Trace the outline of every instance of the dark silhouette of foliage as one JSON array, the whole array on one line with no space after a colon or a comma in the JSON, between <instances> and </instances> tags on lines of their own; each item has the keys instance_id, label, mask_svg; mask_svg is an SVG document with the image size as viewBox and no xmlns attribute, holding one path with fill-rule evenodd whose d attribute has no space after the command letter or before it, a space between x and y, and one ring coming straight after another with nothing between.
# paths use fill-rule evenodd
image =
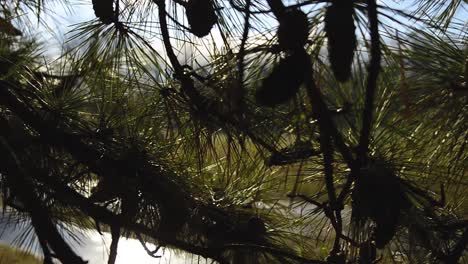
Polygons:
<instances>
[{"instance_id":1,"label":"dark silhouette of foliage","mask_svg":"<svg viewBox=\"0 0 468 264\"><path fill-rule=\"evenodd\" d=\"M308 1L292 4L277 0L216 1L206 0L89 1L88 7L93 9L96 19L79 23L65 36L66 42L57 60L45 56L31 25L45 23L52 1L17 0L0 4L0 189L3 210L9 213L8 221L28 220L44 255L44 263L86 263L86 256L77 256L58 228L69 225L111 233L108 264L115 263L121 236L138 239L147 253L154 258L160 258L160 248L169 248L221 263L385 263L397 260L407 263L462 263L467 260L468 225L466 217L467 103L467 51L466 32L454 13L465 6L460 0L442 1L417 0L414 9L400 9L400 4L386 5L388 1ZM60 3L72 9L78 2L71 0Z\"/></svg>"}]
</instances>

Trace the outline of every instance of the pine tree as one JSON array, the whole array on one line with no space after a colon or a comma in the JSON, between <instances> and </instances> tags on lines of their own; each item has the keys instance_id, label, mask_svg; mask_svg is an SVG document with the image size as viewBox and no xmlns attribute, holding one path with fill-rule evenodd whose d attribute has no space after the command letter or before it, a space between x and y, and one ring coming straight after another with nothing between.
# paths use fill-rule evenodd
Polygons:
<instances>
[{"instance_id":1,"label":"pine tree","mask_svg":"<svg viewBox=\"0 0 468 264\"><path fill-rule=\"evenodd\" d=\"M34 36L34 25L44 22L54 1L17 0L0 2L0 179L3 210L8 210L12 221L28 218L44 253L44 263L86 263L85 256L76 255L57 227L69 225L111 232L109 263L114 263L120 237L130 237L140 240L148 254L157 257L159 247L172 248L222 263L386 263L399 257L406 263L460 263L467 260L468 225L465 195L468 183L466 177L468 129L468 54L466 28L456 17L456 11L467 7L459 0L444 1L417 0L413 9L403 9L397 4L377 1L307 1L291 5L279 0L256 1L182 0L125 1L121 0L88 1L97 18L78 24L67 36L68 42L57 60L42 57L45 48ZM340 28L340 11L352 24ZM71 0L59 3L71 9L79 3ZM159 245L154 252L144 245L149 242ZM222 46L214 39L208 36L221 36Z\"/></svg>"}]
</instances>

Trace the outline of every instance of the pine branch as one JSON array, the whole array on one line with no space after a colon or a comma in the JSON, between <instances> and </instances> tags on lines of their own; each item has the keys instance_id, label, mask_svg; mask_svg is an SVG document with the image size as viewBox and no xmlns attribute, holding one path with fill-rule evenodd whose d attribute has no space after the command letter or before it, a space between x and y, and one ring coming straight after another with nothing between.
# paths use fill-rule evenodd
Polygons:
<instances>
[{"instance_id":1,"label":"pine branch","mask_svg":"<svg viewBox=\"0 0 468 264\"><path fill-rule=\"evenodd\" d=\"M150 188L155 188L159 192L154 192L150 190L157 201L163 204L169 204L176 212L183 212L187 210L186 206L189 202L189 198L183 192L180 187L175 184L170 177L166 177L164 173L157 173L151 170L161 170L160 166L156 168L146 161L137 168L132 167L132 162L123 162L117 160L107 153L101 152L84 143L78 135L65 132L56 127L55 123L45 120L39 116L8 91L13 87L6 82L0 81L0 105L6 106L26 123L39 133L44 141L50 144L64 147L75 159L88 166L90 170L103 177L107 177L112 181L116 173L124 178L135 173L135 170L139 170L139 174L144 182L143 186Z\"/></svg>"},{"instance_id":2,"label":"pine branch","mask_svg":"<svg viewBox=\"0 0 468 264\"><path fill-rule=\"evenodd\" d=\"M45 253L48 253L47 244L51 247L57 257L62 263L79 264L84 264L88 262L82 260L71 248L60 235L48 212L48 209L41 204L40 200L37 196L32 182L21 168L18 159L14 157L13 151L6 141L3 134L1 138L0 153L3 158L5 166L1 167L2 173L6 175L9 184L14 192L24 204L31 217L31 221L37 235L42 242L41 244ZM5 133L5 129L9 126L1 126L4 128L2 132ZM50 261L50 254L45 259ZM1 120L3 124L5 120Z\"/></svg>"},{"instance_id":3,"label":"pine branch","mask_svg":"<svg viewBox=\"0 0 468 264\"><path fill-rule=\"evenodd\" d=\"M212 258L222 263L227 263L222 256L224 249L218 247L217 243L210 243L217 246L207 247L196 246L186 242L178 240L176 238L166 236L161 232L137 223L131 219L122 217L110 211L106 208L96 205L89 199L80 194L59 180L54 176L39 168L30 167L27 171L34 171L35 179L36 180L46 185L55 192L56 196L61 197L61 202L68 206L75 207L98 222L111 226L118 224L123 228L134 232L143 234L157 240L162 244L175 247L188 252L208 258ZM75 137L55 127L35 114L12 94L8 92L10 85L4 82L0 82L0 104L5 105L20 117L34 129L38 131L46 142L53 145L65 146L70 153L74 153L77 159L91 167L93 171L99 175L117 171L127 175L125 167L121 167L120 163L127 163L120 161L112 161L112 159L101 153L97 152L88 146L79 141L79 137ZM180 189L166 186L157 187L159 195L165 195ZM174 208L181 206L179 201L166 201L170 205L172 210L179 210ZM162 179L161 175L154 174L142 173L149 178L159 180ZM75 153L77 150L85 151L86 155L91 156L86 159ZM144 184L148 187L155 186L154 180L149 183ZM94 159L101 162L95 163L90 162ZM216 222L225 220L213 218ZM203 205L197 205L199 209Z\"/></svg>"},{"instance_id":4,"label":"pine branch","mask_svg":"<svg viewBox=\"0 0 468 264\"><path fill-rule=\"evenodd\" d=\"M156 255L161 247L161 246L158 245L154 250L150 250L146 244L146 242L144 241L142 236L138 233L136 233L136 236L140 243L147 253L150 256L154 258L161 258L161 256L160 255Z\"/></svg>"},{"instance_id":5,"label":"pine branch","mask_svg":"<svg viewBox=\"0 0 468 264\"><path fill-rule=\"evenodd\" d=\"M365 105L359 144L358 156L361 163L365 163L367 160L368 151L370 139L370 134L373 117L375 95L377 88L377 81L381 67L380 62L381 64L380 36L378 27L379 25L376 1L374 0L368 0L368 5L367 9L368 13L370 27L371 43L371 59L368 68L368 73L366 90Z\"/></svg>"},{"instance_id":6,"label":"pine branch","mask_svg":"<svg viewBox=\"0 0 468 264\"><path fill-rule=\"evenodd\" d=\"M250 244L228 244L230 245L225 245L219 248L218 249L223 251L231 249L253 249L260 252L267 252L271 254L281 256L296 261L300 263L315 264L327 264L328 262L301 257L291 253L282 250L278 250L278 249L266 246Z\"/></svg>"},{"instance_id":7,"label":"pine branch","mask_svg":"<svg viewBox=\"0 0 468 264\"><path fill-rule=\"evenodd\" d=\"M245 46L247 41L250 28L250 17L251 15L249 11L245 15L245 19L243 32L240 45L239 52L237 56L238 64L237 62L238 68L238 85L237 89L243 89L244 81L243 83L244 77L244 73L245 67L244 63L245 51ZM246 0L246 9L249 10L251 5L251 0ZM243 97L243 94L241 94L240 100L242 101Z\"/></svg>"},{"instance_id":8,"label":"pine branch","mask_svg":"<svg viewBox=\"0 0 468 264\"><path fill-rule=\"evenodd\" d=\"M171 43L170 38L166 16L165 5L164 0L154 0L158 6L158 15L161 27L161 33L163 37L163 42L170 62L175 72L174 77L179 81L184 92L198 109L206 112L217 117L222 123L231 125L244 133L261 146L273 153L276 152L276 149L259 137L250 131L246 126L229 116L223 115L221 111L219 111L219 106L215 103L211 104L207 104L205 99L196 89L192 79L188 75L184 73L184 68L178 60L175 54Z\"/></svg>"},{"instance_id":9,"label":"pine branch","mask_svg":"<svg viewBox=\"0 0 468 264\"><path fill-rule=\"evenodd\" d=\"M340 249L340 235L342 232L342 228L341 211L343 207L343 204L338 204L334 183L333 172L333 148L331 140L331 131L336 129L326 121L331 121L329 114L328 108L325 105L321 100L320 93L317 88L313 76L311 64L310 65L306 72L306 80L307 94L312 106L313 116L317 118L319 127L320 139L320 149L323 155L323 163L326 187L328 198L330 202L331 209L335 213L327 215L331 222L335 230L336 235L332 252L338 253Z\"/></svg>"},{"instance_id":10,"label":"pine branch","mask_svg":"<svg viewBox=\"0 0 468 264\"><path fill-rule=\"evenodd\" d=\"M359 168L367 162L368 151L370 139L370 134L373 116L375 94L377 87L377 81L381 66L380 65L381 61L380 38L378 27L377 6L375 0L368 0L368 14L370 27L371 41L371 59L368 68L368 73L366 90L365 105L363 113L363 118L361 131L358 148L357 159L357 163L355 167L351 168L351 172L338 197L338 201L340 202L344 201L350 190L355 178L359 172Z\"/></svg>"}]
</instances>

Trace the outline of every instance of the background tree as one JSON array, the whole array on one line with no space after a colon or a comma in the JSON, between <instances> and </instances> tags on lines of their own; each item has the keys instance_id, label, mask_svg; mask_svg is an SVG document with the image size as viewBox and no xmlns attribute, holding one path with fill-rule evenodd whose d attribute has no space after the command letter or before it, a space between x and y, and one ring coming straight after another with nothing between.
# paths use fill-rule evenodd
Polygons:
<instances>
[{"instance_id":1,"label":"background tree","mask_svg":"<svg viewBox=\"0 0 468 264\"><path fill-rule=\"evenodd\" d=\"M224 263L374 263L398 257L407 262L457 263L466 260L467 228L466 194L467 92L467 64L466 27L454 18L456 10L465 8L460 1L414 1L414 11L401 10L389 1L302 1L287 3L280 0L212 1L208 0L164 1L93 0L88 3L93 7L96 19L76 25L69 35L61 55L57 60L43 59L44 48L27 31L31 12L40 23L52 1L17 0L1 1L0 28L0 153L3 161L0 167L3 208L19 219L30 219L44 254L44 262L85 263L68 245L60 231L71 225L110 231L112 235L109 264L115 261L119 237L124 236L138 238L149 255L157 257L159 247L169 247ZM63 5L71 8L79 2L61 1ZM145 245L153 242L159 246L154 252Z\"/></svg>"}]
</instances>

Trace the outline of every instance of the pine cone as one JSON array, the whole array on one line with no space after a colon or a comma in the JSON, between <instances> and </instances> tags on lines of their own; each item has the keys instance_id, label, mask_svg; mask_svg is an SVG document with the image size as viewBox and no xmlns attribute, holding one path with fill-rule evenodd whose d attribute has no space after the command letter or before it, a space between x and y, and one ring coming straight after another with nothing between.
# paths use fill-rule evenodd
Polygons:
<instances>
[{"instance_id":1,"label":"pine cone","mask_svg":"<svg viewBox=\"0 0 468 264\"><path fill-rule=\"evenodd\" d=\"M305 13L297 9L296 9L286 11L279 19L278 38L279 45L282 50L294 50L302 48L306 43L308 39L309 27L307 16Z\"/></svg>"},{"instance_id":2,"label":"pine cone","mask_svg":"<svg viewBox=\"0 0 468 264\"><path fill-rule=\"evenodd\" d=\"M355 27L353 17L354 10L353 9L353 0L336 0L327 8L325 16L325 29L328 42L328 50L330 63L335 76L338 81L343 82L347 81L351 75L351 70L356 44Z\"/></svg>"},{"instance_id":3,"label":"pine cone","mask_svg":"<svg viewBox=\"0 0 468 264\"><path fill-rule=\"evenodd\" d=\"M96 17L100 19L102 23L106 24L110 24L114 22L115 18L115 13L113 5L113 0L92 0L93 7Z\"/></svg>"},{"instance_id":4,"label":"pine cone","mask_svg":"<svg viewBox=\"0 0 468 264\"><path fill-rule=\"evenodd\" d=\"M211 0L188 0L186 7L186 14L190 27L191 32L198 37L203 37L209 34L212 28L217 21L217 17Z\"/></svg>"},{"instance_id":5,"label":"pine cone","mask_svg":"<svg viewBox=\"0 0 468 264\"><path fill-rule=\"evenodd\" d=\"M410 205L404 188L399 181L395 174L394 169L380 161L376 161L370 163L367 167L362 169L356 181L356 185L353 191L353 219L358 222L368 219L372 219L376 225L374 234L377 248L383 248L394 236L397 230L400 216L402 211L408 209Z\"/></svg>"},{"instance_id":6,"label":"pine cone","mask_svg":"<svg viewBox=\"0 0 468 264\"><path fill-rule=\"evenodd\" d=\"M272 107L284 103L296 94L304 80L305 71L308 67L309 60L308 55L304 50L301 50L296 52L288 57L281 60L278 65L275 66L269 76L263 80L262 84L256 93L256 102L259 104Z\"/></svg>"}]
</instances>

